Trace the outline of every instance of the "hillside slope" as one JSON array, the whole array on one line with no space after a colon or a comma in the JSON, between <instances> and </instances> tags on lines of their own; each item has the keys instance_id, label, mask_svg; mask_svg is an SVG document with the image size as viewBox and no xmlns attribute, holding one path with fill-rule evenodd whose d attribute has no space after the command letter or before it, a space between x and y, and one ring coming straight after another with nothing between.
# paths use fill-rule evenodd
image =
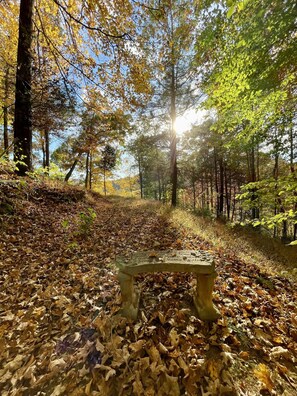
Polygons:
<instances>
[{"instance_id":1,"label":"hillside slope","mask_svg":"<svg viewBox=\"0 0 297 396\"><path fill-rule=\"evenodd\" d=\"M1 194L8 197L12 210L1 216L0 243L0 395L160 395L297 395L296 349L297 343L296 284L280 275L271 275L259 266L247 261L243 262L235 252L229 252L200 237L193 231L177 224L170 212L166 213L157 203L125 199L104 199L95 194L87 196L76 190L29 184L22 187L10 186ZM193 307L191 293L195 281L192 275L179 273L144 275L138 276L137 282L142 291L140 315L136 322L131 322L117 315L121 300L114 262L116 255L129 255L133 250L200 249L209 251L215 256L218 275L215 287L214 299L223 316L216 323L204 323L198 319Z\"/></svg>"}]
</instances>

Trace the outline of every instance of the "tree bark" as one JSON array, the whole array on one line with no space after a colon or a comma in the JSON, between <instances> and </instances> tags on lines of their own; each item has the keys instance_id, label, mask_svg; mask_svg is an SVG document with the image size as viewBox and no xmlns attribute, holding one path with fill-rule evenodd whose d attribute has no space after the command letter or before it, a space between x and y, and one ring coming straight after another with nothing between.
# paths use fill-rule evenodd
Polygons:
<instances>
[{"instance_id":1,"label":"tree bark","mask_svg":"<svg viewBox=\"0 0 297 396\"><path fill-rule=\"evenodd\" d=\"M192 183L193 199L193 209L195 212L196 208L196 189L195 180L193 177Z\"/></svg>"},{"instance_id":2,"label":"tree bark","mask_svg":"<svg viewBox=\"0 0 297 396\"><path fill-rule=\"evenodd\" d=\"M214 164L215 178L215 182L216 200L216 214L218 218L219 216L219 191L218 178L217 155L216 149L214 149Z\"/></svg>"},{"instance_id":3,"label":"tree bark","mask_svg":"<svg viewBox=\"0 0 297 396\"><path fill-rule=\"evenodd\" d=\"M294 163L294 157L295 159L294 152L294 142L293 123L291 119L290 132L289 131L290 146L290 167L291 173L293 176L295 180L296 177ZM293 239L296 240L297 238L297 224L294 224L293 227ZM295 212L297 212L297 204L295 204L294 207ZM297 195L296 191L295 193L294 191L294 197L296 197Z\"/></svg>"},{"instance_id":4,"label":"tree bark","mask_svg":"<svg viewBox=\"0 0 297 396\"><path fill-rule=\"evenodd\" d=\"M277 215L277 207L278 201L277 197L278 181L278 172L279 158L278 147L276 147L275 152L275 159L273 172L273 176L275 180L275 197L274 202L275 200L274 209L274 215ZM274 226L274 237L277 237L278 229L277 231L277 226Z\"/></svg>"},{"instance_id":5,"label":"tree bark","mask_svg":"<svg viewBox=\"0 0 297 396\"><path fill-rule=\"evenodd\" d=\"M92 152L90 149L89 160L89 189L92 190L93 173L93 157Z\"/></svg>"},{"instance_id":6,"label":"tree bark","mask_svg":"<svg viewBox=\"0 0 297 396\"><path fill-rule=\"evenodd\" d=\"M141 199L143 199L143 174L141 169L141 165L140 156L138 159L138 167L139 175L140 191Z\"/></svg>"},{"instance_id":7,"label":"tree bark","mask_svg":"<svg viewBox=\"0 0 297 396\"><path fill-rule=\"evenodd\" d=\"M86 158L86 169L85 184L85 189L88 189L89 187L89 159L90 153L88 150Z\"/></svg>"},{"instance_id":8,"label":"tree bark","mask_svg":"<svg viewBox=\"0 0 297 396\"><path fill-rule=\"evenodd\" d=\"M77 164L78 163L81 156L81 154L79 154L73 163L70 169L66 175L64 181L67 182L70 178Z\"/></svg>"},{"instance_id":9,"label":"tree bark","mask_svg":"<svg viewBox=\"0 0 297 396\"><path fill-rule=\"evenodd\" d=\"M104 189L104 193L105 197L107 195L106 182L106 170L104 166L103 171L103 177Z\"/></svg>"},{"instance_id":10,"label":"tree bark","mask_svg":"<svg viewBox=\"0 0 297 396\"><path fill-rule=\"evenodd\" d=\"M7 67L5 75L4 90L4 97L3 116L3 130L4 134L3 139L4 137L4 150L8 152L6 153L8 154L9 147L8 128L8 105L9 85L9 68Z\"/></svg>"},{"instance_id":11,"label":"tree bark","mask_svg":"<svg viewBox=\"0 0 297 396\"><path fill-rule=\"evenodd\" d=\"M161 201L162 199L162 192L161 183L161 179L159 170L157 171L158 185L158 200Z\"/></svg>"},{"instance_id":12,"label":"tree bark","mask_svg":"<svg viewBox=\"0 0 297 396\"><path fill-rule=\"evenodd\" d=\"M50 160L50 154L49 143L50 145L49 138L49 132L47 128L46 127L44 132L45 142L45 166L49 172Z\"/></svg>"},{"instance_id":13,"label":"tree bark","mask_svg":"<svg viewBox=\"0 0 297 396\"><path fill-rule=\"evenodd\" d=\"M205 208L205 198L204 183L204 175L202 172L201 179L201 207L203 211Z\"/></svg>"},{"instance_id":14,"label":"tree bark","mask_svg":"<svg viewBox=\"0 0 297 396\"><path fill-rule=\"evenodd\" d=\"M20 176L24 176L27 171L32 171L32 110L31 85L32 75L31 68L32 62L31 49L33 30L32 25L34 0L21 0L20 4L19 25L19 31L16 76L15 110L14 121L14 138L15 142L14 151L14 158L17 162L21 161L23 163L19 163L17 172Z\"/></svg>"},{"instance_id":15,"label":"tree bark","mask_svg":"<svg viewBox=\"0 0 297 396\"><path fill-rule=\"evenodd\" d=\"M256 164L254 142L252 142L252 146L250 154L250 181L252 182L256 182L257 180ZM258 219L260 215L259 211L259 207L256 206L257 194L256 188L252 190L252 195L251 199L252 203L252 219Z\"/></svg>"},{"instance_id":16,"label":"tree bark","mask_svg":"<svg viewBox=\"0 0 297 396\"><path fill-rule=\"evenodd\" d=\"M224 167L223 160L220 156L219 161L219 181L220 179L219 188L219 198L218 217L222 217L224 213Z\"/></svg>"},{"instance_id":17,"label":"tree bark","mask_svg":"<svg viewBox=\"0 0 297 396\"><path fill-rule=\"evenodd\" d=\"M171 205L175 207L177 204L177 155L176 151L177 147L176 136L176 96L175 67L172 63L171 70L171 85L170 89L171 103L171 109L170 113L171 117L171 138L170 147L171 169L171 182L172 186Z\"/></svg>"},{"instance_id":18,"label":"tree bark","mask_svg":"<svg viewBox=\"0 0 297 396\"><path fill-rule=\"evenodd\" d=\"M229 221L230 219L230 213L231 199L231 195L228 190L228 183L227 172L227 168L228 167L224 166L224 171L225 189L226 205L227 217ZM230 183L231 185L231 182Z\"/></svg>"},{"instance_id":19,"label":"tree bark","mask_svg":"<svg viewBox=\"0 0 297 396\"><path fill-rule=\"evenodd\" d=\"M42 158L43 168L46 168L46 153L45 144L45 140L43 135L41 135L42 141Z\"/></svg>"},{"instance_id":20,"label":"tree bark","mask_svg":"<svg viewBox=\"0 0 297 396\"><path fill-rule=\"evenodd\" d=\"M212 212L214 207L214 202L213 187L213 174L211 170L210 177L210 207Z\"/></svg>"}]
</instances>

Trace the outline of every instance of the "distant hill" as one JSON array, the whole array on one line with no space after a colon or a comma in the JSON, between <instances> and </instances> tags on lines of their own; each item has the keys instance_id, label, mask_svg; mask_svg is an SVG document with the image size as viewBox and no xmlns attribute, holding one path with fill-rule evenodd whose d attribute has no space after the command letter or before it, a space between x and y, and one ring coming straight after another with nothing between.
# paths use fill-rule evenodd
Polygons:
<instances>
[{"instance_id":1,"label":"distant hill","mask_svg":"<svg viewBox=\"0 0 297 396\"><path fill-rule=\"evenodd\" d=\"M124 178L113 180L107 180L106 185L107 195L117 195L127 197L140 197L140 191L139 180L138 176L129 176ZM101 194L104 195L104 186L103 181L99 181L93 188Z\"/></svg>"}]
</instances>

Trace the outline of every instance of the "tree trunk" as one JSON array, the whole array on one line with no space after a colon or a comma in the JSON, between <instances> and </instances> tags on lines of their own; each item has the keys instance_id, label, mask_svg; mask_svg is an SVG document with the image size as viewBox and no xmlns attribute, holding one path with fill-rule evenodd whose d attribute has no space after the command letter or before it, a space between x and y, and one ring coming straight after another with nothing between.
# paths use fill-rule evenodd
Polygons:
<instances>
[{"instance_id":1,"label":"tree trunk","mask_svg":"<svg viewBox=\"0 0 297 396\"><path fill-rule=\"evenodd\" d=\"M226 205L227 217L229 221L230 219L230 210L231 200L231 196L228 190L228 186L227 169L225 165L224 167L224 173L225 187Z\"/></svg>"},{"instance_id":2,"label":"tree trunk","mask_svg":"<svg viewBox=\"0 0 297 396\"><path fill-rule=\"evenodd\" d=\"M274 203L275 201L274 210L274 215L277 215L278 211L277 210L278 199L277 199L278 181L278 168L279 158L278 149L276 149L275 154L275 160L273 172L273 176L275 180L275 196ZM277 237L278 232L277 227L278 226L274 226L274 237Z\"/></svg>"},{"instance_id":3,"label":"tree trunk","mask_svg":"<svg viewBox=\"0 0 297 396\"><path fill-rule=\"evenodd\" d=\"M107 195L106 182L106 170L104 166L103 171L103 177L104 189L104 193L105 197Z\"/></svg>"},{"instance_id":4,"label":"tree trunk","mask_svg":"<svg viewBox=\"0 0 297 396\"><path fill-rule=\"evenodd\" d=\"M177 204L177 155L176 151L177 147L176 136L176 91L175 72L175 68L174 63L171 67L171 85L170 89L171 103L171 108L170 112L171 118L171 138L170 147L171 169L171 180L172 188L171 205L175 207Z\"/></svg>"},{"instance_id":5,"label":"tree trunk","mask_svg":"<svg viewBox=\"0 0 297 396\"><path fill-rule=\"evenodd\" d=\"M92 190L93 173L93 157L92 152L90 149L89 160L89 170L90 168L89 173L89 189Z\"/></svg>"},{"instance_id":6,"label":"tree trunk","mask_svg":"<svg viewBox=\"0 0 297 396\"><path fill-rule=\"evenodd\" d=\"M21 161L23 163L19 163L17 172L20 176L24 176L27 171L32 171L32 113L31 82L32 78L31 67L32 62L31 47L33 31L32 24L34 0L21 0L20 4L19 25L19 31L16 76L15 110L14 121L14 138L15 142L14 153L14 158L17 162Z\"/></svg>"},{"instance_id":7,"label":"tree trunk","mask_svg":"<svg viewBox=\"0 0 297 396\"><path fill-rule=\"evenodd\" d=\"M231 222L233 222L235 217L236 209L236 187L234 184L233 190L234 188L233 195L233 200L232 209Z\"/></svg>"},{"instance_id":8,"label":"tree trunk","mask_svg":"<svg viewBox=\"0 0 297 396\"><path fill-rule=\"evenodd\" d=\"M256 164L255 157L255 153L254 142L252 142L252 146L250 154L250 181L252 182L256 182L257 180ZM260 215L259 212L259 207L258 207L256 202L257 198L257 194L256 189L252 189L252 195L251 199L252 203L252 219L258 219Z\"/></svg>"},{"instance_id":9,"label":"tree trunk","mask_svg":"<svg viewBox=\"0 0 297 396\"><path fill-rule=\"evenodd\" d=\"M8 128L8 105L9 85L9 68L7 67L5 75L4 90L4 97L3 116L3 127L4 137L3 135L4 141L4 149L7 153L8 154L9 147Z\"/></svg>"},{"instance_id":10,"label":"tree trunk","mask_svg":"<svg viewBox=\"0 0 297 396\"><path fill-rule=\"evenodd\" d=\"M81 156L81 154L79 154L73 163L70 169L66 175L64 181L67 182L70 178L77 164L78 163Z\"/></svg>"},{"instance_id":11,"label":"tree trunk","mask_svg":"<svg viewBox=\"0 0 297 396\"><path fill-rule=\"evenodd\" d=\"M205 208L205 198L204 183L204 175L202 172L201 179L201 207L203 211Z\"/></svg>"},{"instance_id":12,"label":"tree trunk","mask_svg":"<svg viewBox=\"0 0 297 396\"><path fill-rule=\"evenodd\" d=\"M217 154L215 148L214 151L214 162L215 178L215 182L216 200L216 214L218 218L219 216L219 191L218 178L217 161Z\"/></svg>"},{"instance_id":13,"label":"tree trunk","mask_svg":"<svg viewBox=\"0 0 297 396\"><path fill-rule=\"evenodd\" d=\"M210 211L211 210L210 205L210 191L209 178L207 174L206 179L206 206L208 211Z\"/></svg>"},{"instance_id":14,"label":"tree trunk","mask_svg":"<svg viewBox=\"0 0 297 396\"><path fill-rule=\"evenodd\" d=\"M260 152L259 143L257 146L257 179L259 182L260 178Z\"/></svg>"},{"instance_id":15,"label":"tree trunk","mask_svg":"<svg viewBox=\"0 0 297 396\"><path fill-rule=\"evenodd\" d=\"M46 168L46 153L45 144L45 140L43 135L41 135L42 143L41 141L42 145L41 143L42 149L42 160L43 168Z\"/></svg>"},{"instance_id":16,"label":"tree trunk","mask_svg":"<svg viewBox=\"0 0 297 396\"><path fill-rule=\"evenodd\" d=\"M195 212L196 209L196 190L195 181L193 178L192 182L193 198L193 208Z\"/></svg>"},{"instance_id":17,"label":"tree trunk","mask_svg":"<svg viewBox=\"0 0 297 396\"><path fill-rule=\"evenodd\" d=\"M219 217L222 217L224 212L224 167L223 160L221 157L219 160L219 170L220 176L219 195L219 213L218 211Z\"/></svg>"},{"instance_id":18,"label":"tree trunk","mask_svg":"<svg viewBox=\"0 0 297 396\"><path fill-rule=\"evenodd\" d=\"M86 169L85 184L85 189L88 189L89 187L89 161L90 153L88 150L86 158Z\"/></svg>"},{"instance_id":19,"label":"tree trunk","mask_svg":"<svg viewBox=\"0 0 297 396\"><path fill-rule=\"evenodd\" d=\"M213 174L211 170L210 179L210 207L212 212L214 207L214 202L213 187Z\"/></svg>"},{"instance_id":20,"label":"tree trunk","mask_svg":"<svg viewBox=\"0 0 297 396\"><path fill-rule=\"evenodd\" d=\"M141 162L139 157L138 159L138 167L139 175L140 191L141 199L143 199L143 174L141 168Z\"/></svg>"},{"instance_id":21,"label":"tree trunk","mask_svg":"<svg viewBox=\"0 0 297 396\"><path fill-rule=\"evenodd\" d=\"M293 122L291 121L290 129L290 133L289 137L290 141L290 167L291 173L293 176L295 180L296 177L294 163L294 157L295 159L294 152L294 141L293 126ZM297 238L297 224L294 224L293 227L293 239L296 240ZM297 212L297 203L295 203L294 208L295 212ZM297 195L296 191L295 193L294 191L294 197L296 197Z\"/></svg>"},{"instance_id":22,"label":"tree trunk","mask_svg":"<svg viewBox=\"0 0 297 396\"><path fill-rule=\"evenodd\" d=\"M50 160L50 156L49 143L50 145L49 138L49 132L47 128L46 127L44 132L45 142L45 166L47 169L47 173L49 172Z\"/></svg>"},{"instance_id":23,"label":"tree trunk","mask_svg":"<svg viewBox=\"0 0 297 396\"><path fill-rule=\"evenodd\" d=\"M161 183L161 179L159 169L157 174L158 180L158 196L159 196L158 200L161 201L162 199L162 192Z\"/></svg>"}]
</instances>

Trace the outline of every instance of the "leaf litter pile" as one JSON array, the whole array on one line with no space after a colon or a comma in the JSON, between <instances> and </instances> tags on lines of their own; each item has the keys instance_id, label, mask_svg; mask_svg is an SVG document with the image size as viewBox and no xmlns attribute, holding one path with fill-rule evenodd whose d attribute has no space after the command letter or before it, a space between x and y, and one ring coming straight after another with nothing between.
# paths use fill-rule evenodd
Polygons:
<instances>
[{"instance_id":1,"label":"leaf litter pile","mask_svg":"<svg viewBox=\"0 0 297 396\"><path fill-rule=\"evenodd\" d=\"M280 276L270 276L257 267L241 262L233 255L219 250L209 243L170 222L170 214L162 214L157 204L125 199L106 200L95 195L77 199L72 191L39 189L27 186L7 187L5 192L13 210L1 216L0 263L0 395L9 395L135 395L139 396L216 395L297 395L297 325L295 284ZM141 274L136 279L137 286L143 290L138 321L132 322L118 315L121 299L116 267L113 263L116 255L129 256L132 252L169 249L203 249L214 255L218 274L215 286L214 300L223 317L213 323L202 322L196 315L191 296L195 281L191 274L169 273Z\"/></svg>"}]
</instances>

